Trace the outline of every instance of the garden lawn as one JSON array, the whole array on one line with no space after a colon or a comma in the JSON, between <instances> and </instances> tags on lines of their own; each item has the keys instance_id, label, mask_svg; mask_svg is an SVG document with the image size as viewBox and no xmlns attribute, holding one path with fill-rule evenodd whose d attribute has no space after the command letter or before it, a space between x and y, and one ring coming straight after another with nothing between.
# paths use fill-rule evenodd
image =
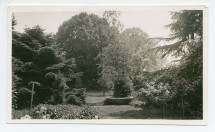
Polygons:
<instances>
[{"instance_id":1,"label":"garden lawn","mask_svg":"<svg viewBox=\"0 0 215 132\"><path fill-rule=\"evenodd\" d=\"M134 100L131 102L131 105L104 105L104 101L107 97L111 97L110 94L111 96L110 91L108 95L103 97L101 92L88 92L87 95L86 100L86 104L97 108L100 114L100 119L163 119L181 119L181 115L180 110L171 110L167 108L164 111L164 115L162 115L162 109L160 108L147 108L138 107L144 102L140 101ZM133 96L135 96L136 93L133 93Z\"/></svg>"},{"instance_id":2,"label":"garden lawn","mask_svg":"<svg viewBox=\"0 0 215 132\"><path fill-rule=\"evenodd\" d=\"M92 106L95 107L100 111L100 119L162 119L162 109L158 108L144 108L136 107L129 105L108 105L104 106ZM168 110L170 109L165 109L163 117L163 119L181 119L181 115L180 111L175 110L173 111Z\"/></svg>"},{"instance_id":3,"label":"garden lawn","mask_svg":"<svg viewBox=\"0 0 215 132\"><path fill-rule=\"evenodd\" d=\"M107 97L102 97L104 96L99 97L87 96L86 100L86 104L93 106L99 106L103 105L105 100Z\"/></svg>"},{"instance_id":4,"label":"garden lawn","mask_svg":"<svg viewBox=\"0 0 215 132\"><path fill-rule=\"evenodd\" d=\"M105 96L102 95L104 94L100 91L89 91L87 92L86 93L86 104L93 106L99 106L104 105L104 102L106 98L111 97L113 93L111 91L107 91L105 92Z\"/></svg>"},{"instance_id":5,"label":"garden lawn","mask_svg":"<svg viewBox=\"0 0 215 132\"><path fill-rule=\"evenodd\" d=\"M93 106L97 108L100 113L101 117L99 118L104 119L137 119L141 117L139 116L143 117L140 115L139 115L142 110L141 108L136 108L132 106L128 105L108 105L104 106Z\"/></svg>"}]
</instances>

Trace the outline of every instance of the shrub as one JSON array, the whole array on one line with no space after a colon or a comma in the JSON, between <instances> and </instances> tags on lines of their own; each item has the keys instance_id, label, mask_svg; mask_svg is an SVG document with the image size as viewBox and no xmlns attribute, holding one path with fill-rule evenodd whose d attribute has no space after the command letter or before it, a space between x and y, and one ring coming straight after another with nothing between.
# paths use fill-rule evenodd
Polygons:
<instances>
[{"instance_id":1,"label":"shrub","mask_svg":"<svg viewBox=\"0 0 215 132\"><path fill-rule=\"evenodd\" d=\"M45 47L41 48L38 52L38 53L36 57L35 63L39 65L40 66L45 67L49 66L53 64L57 64L58 62L59 61L57 56L54 50L55 49L53 49L49 47Z\"/></svg>"},{"instance_id":2,"label":"shrub","mask_svg":"<svg viewBox=\"0 0 215 132\"><path fill-rule=\"evenodd\" d=\"M46 74L44 78L44 82L49 85L51 85L56 79L56 74L52 72L50 72Z\"/></svg>"},{"instance_id":3,"label":"shrub","mask_svg":"<svg viewBox=\"0 0 215 132\"><path fill-rule=\"evenodd\" d=\"M49 100L45 103L54 105L61 104L62 104L63 100L62 95L60 94L54 94L48 99Z\"/></svg>"},{"instance_id":4,"label":"shrub","mask_svg":"<svg viewBox=\"0 0 215 132\"><path fill-rule=\"evenodd\" d=\"M169 103L173 98L175 96L175 92L172 90L171 89L170 85L168 83L158 82L150 82L149 84L148 82L145 88L141 88L139 91L139 93L137 97L141 100L145 101L146 104L144 105L147 106L161 107L168 104L169 104Z\"/></svg>"},{"instance_id":5,"label":"shrub","mask_svg":"<svg viewBox=\"0 0 215 132\"><path fill-rule=\"evenodd\" d=\"M32 116L33 119L97 119L99 117L99 113L97 109L96 108L85 105L80 107L81 106L69 105L48 105L42 104L37 106L36 106L33 111Z\"/></svg>"},{"instance_id":6,"label":"shrub","mask_svg":"<svg viewBox=\"0 0 215 132\"><path fill-rule=\"evenodd\" d=\"M114 95L112 96L117 97L127 97L131 95L131 88L127 85L126 84L124 81L118 80L120 81L116 81L114 88Z\"/></svg>"},{"instance_id":7,"label":"shrub","mask_svg":"<svg viewBox=\"0 0 215 132\"><path fill-rule=\"evenodd\" d=\"M17 99L18 97L17 103L17 107L18 105L17 109L22 109L28 107L30 103L31 95L31 91L29 89L25 88L21 88L18 92L18 94Z\"/></svg>"},{"instance_id":8,"label":"shrub","mask_svg":"<svg viewBox=\"0 0 215 132\"><path fill-rule=\"evenodd\" d=\"M68 105L69 104L80 105L82 104L82 102L79 97L76 96L72 94L68 96L66 101Z\"/></svg>"},{"instance_id":9,"label":"shrub","mask_svg":"<svg viewBox=\"0 0 215 132\"><path fill-rule=\"evenodd\" d=\"M67 104L80 105L85 104L86 103L85 98L86 100L86 93L85 95L86 89L85 88L82 88L78 89L72 89L71 91L67 92L65 97L66 101Z\"/></svg>"}]
</instances>

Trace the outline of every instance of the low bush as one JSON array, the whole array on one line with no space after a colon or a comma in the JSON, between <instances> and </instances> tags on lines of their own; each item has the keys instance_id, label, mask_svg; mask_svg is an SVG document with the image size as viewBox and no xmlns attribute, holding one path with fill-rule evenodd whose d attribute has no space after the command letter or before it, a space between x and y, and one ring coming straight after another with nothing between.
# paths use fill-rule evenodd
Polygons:
<instances>
[{"instance_id":1,"label":"low bush","mask_svg":"<svg viewBox=\"0 0 215 132\"><path fill-rule=\"evenodd\" d=\"M46 105L42 104L35 107L31 115L33 119L98 119L100 117L99 114L98 110L96 108L85 105L80 107L81 106L69 105Z\"/></svg>"}]
</instances>

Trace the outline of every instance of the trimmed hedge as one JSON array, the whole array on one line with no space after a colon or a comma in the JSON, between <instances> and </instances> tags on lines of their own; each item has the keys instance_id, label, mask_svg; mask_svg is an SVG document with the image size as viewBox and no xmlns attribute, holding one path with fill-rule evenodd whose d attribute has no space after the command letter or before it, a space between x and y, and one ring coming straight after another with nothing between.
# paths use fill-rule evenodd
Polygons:
<instances>
[{"instance_id":1,"label":"trimmed hedge","mask_svg":"<svg viewBox=\"0 0 215 132\"><path fill-rule=\"evenodd\" d=\"M104 103L106 105L127 105L132 101L133 97L129 97L119 98L109 97L111 98L107 98Z\"/></svg>"}]
</instances>

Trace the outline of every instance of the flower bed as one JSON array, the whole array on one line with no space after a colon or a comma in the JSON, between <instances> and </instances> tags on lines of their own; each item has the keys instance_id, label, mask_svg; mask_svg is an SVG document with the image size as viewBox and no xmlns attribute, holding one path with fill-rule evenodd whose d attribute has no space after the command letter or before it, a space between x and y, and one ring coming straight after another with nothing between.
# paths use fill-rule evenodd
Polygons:
<instances>
[{"instance_id":1,"label":"flower bed","mask_svg":"<svg viewBox=\"0 0 215 132\"><path fill-rule=\"evenodd\" d=\"M38 106L34 108L32 115L31 115L33 119L98 119L99 117L99 113L97 109L86 105L84 106L66 105L38 105Z\"/></svg>"},{"instance_id":2,"label":"flower bed","mask_svg":"<svg viewBox=\"0 0 215 132\"><path fill-rule=\"evenodd\" d=\"M127 105L132 101L133 97L129 97L119 98L111 97L106 99L104 104L107 105Z\"/></svg>"}]
</instances>

